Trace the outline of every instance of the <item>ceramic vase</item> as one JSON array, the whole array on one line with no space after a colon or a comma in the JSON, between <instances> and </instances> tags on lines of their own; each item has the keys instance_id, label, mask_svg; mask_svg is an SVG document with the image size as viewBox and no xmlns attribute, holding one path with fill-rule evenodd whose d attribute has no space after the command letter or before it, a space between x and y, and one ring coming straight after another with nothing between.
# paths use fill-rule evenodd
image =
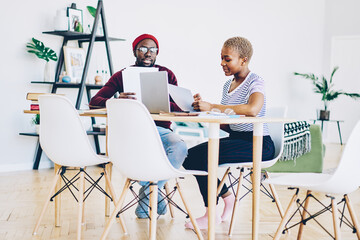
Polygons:
<instances>
[{"instance_id":1,"label":"ceramic vase","mask_svg":"<svg viewBox=\"0 0 360 240\"><path fill-rule=\"evenodd\" d=\"M46 82L53 82L54 80L55 75L54 73L54 69L53 69L51 61L47 61L49 62L46 62L44 70L44 76L43 80Z\"/></svg>"}]
</instances>

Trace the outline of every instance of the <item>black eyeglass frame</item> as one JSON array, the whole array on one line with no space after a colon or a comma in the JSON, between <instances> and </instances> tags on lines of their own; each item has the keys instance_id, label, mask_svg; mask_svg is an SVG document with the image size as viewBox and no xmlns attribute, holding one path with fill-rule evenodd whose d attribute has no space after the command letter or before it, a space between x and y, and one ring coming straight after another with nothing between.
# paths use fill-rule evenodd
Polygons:
<instances>
[{"instance_id":1,"label":"black eyeglass frame","mask_svg":"<svg viewBox=\"0 0 360 240\"><path fill-rule=\"evenodd\" d=\"M151 54L156 54L158 52L158 48L154 47L150 47L150 48L143 46L136 49L144 54L148 52L149 50ZM145 49L147 51L144 51ZM144 50L142 50L143 48Z\"/></svg>"}]
</instances>

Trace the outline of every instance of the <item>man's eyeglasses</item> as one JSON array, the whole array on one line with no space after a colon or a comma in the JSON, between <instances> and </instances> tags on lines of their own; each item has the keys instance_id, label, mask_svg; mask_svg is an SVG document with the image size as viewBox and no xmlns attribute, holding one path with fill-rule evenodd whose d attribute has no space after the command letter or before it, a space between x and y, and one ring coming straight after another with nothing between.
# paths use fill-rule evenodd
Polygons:
<instances>
[{"instance_id":1,"label":"man's eyeglasses","mask_svg":"<svg viewBox=\"0 0 360 240\"><path fill-rule=\"evenodd\" d=\"M137 48L137 50L144 54L148 52L149 50L151 54L156 54L158 52L158 48L154 47L149 47L151 48L145 47L141 47Z\"/></svg>"}]
</instances>

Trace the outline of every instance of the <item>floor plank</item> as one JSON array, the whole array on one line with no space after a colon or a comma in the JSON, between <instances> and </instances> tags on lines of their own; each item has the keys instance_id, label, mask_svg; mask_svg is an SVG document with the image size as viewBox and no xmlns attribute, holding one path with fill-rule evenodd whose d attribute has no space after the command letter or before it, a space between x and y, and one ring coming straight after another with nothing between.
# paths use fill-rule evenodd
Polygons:
<instances>
[{"instance_id":1,"label":"floor plank","mask_svg":"<svg viewBox=\"0 0 360 240\"><path fill-rule=\"evenodd\" d=\"M50 182L53 177L53 169L29 171L6 173L0 173L0 239L18 240L16 239L75 239L76 233L77 204L69 192L62 193L61 227L54 227L54 203L50 203L36 236L32 236L32 231L45 200ZM83 227L82 239L99 239L101 235L107 220L104 215L104 196L95 190L86 201L86 223ZM216 226L216 239L226 240L231 239L251 239L251 199L250 194L240 202L236 224L232 237L227 236L229 223L225 222ZM196 234L192 231L184 228L184 223L188 221L180 211L175 211L175 216L173 220L168 213L158 219L157 238L161 240L169 239L173 240L196 239ZM114 224L107 239L140 240L148 238L148 220L135 218L134 207L124 213L124 217L128 230L129 235L124 235L119 224ZM259 238L264 240L272 239L280 220L275 204L269 199L263 196L261 197ZM194 177L187 177L182 183L184 194L195 216L201 216L204 212L202 200ZM327 144L325 160L325 169L335 168L340 157L343 147L338 144ZM304 239L330 239L328 235L314 222L310 220L304 229ZM281 203L285 209L292 195L292 191L280 187L276 187ZM120 192L124 183L122 176L114 169L113 174L113 182L117 196L120 196ZM360 191L350 194L357 216L360 220ZM329 212L320 217L319 221L323 222L332 233L331 213ZM347 227L341 227L343 239L356 239L356 235ZM291 230L290 235L284 235L281 239L296 239L297 227ZM99 168L89 168L88 171L93 175L99 173ZM311 212L320 209L318 205L311 204ZM182 207L180 196L175 195L175 201ZM219 210L223 208L223 202L219 201ZM138 191L139 186L135 185L133 190ZM131 200L131 194L127 195L127 201ZM304 195L305 191L301 191L300 195ZM208 235L203 231L205 239ZM175 185L172 180L170 186ZM105 185L102 179L101 186ZM319 198L328 201L324 197Z\"/></svg>"}]
</instances>

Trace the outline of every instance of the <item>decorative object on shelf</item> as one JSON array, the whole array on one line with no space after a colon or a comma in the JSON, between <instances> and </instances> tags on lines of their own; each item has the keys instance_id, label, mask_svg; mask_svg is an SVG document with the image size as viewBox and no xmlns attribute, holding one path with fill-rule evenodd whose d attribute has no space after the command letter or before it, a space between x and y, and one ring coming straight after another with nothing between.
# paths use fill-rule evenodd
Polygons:
<instances>
[{"instance_id":1,"label":"decorative object on shelf","mask_svg":"<svg viewBox=\"0 0 360 240\"><path fill-rule=\"evenodd\" d=\"M56 54L53 50L48 47L45 47L44 43L32 37L32 41L28 43L27 43L26 47L29 49L27 51L30 53L34 53L37 57L46 61L44 73L44 81L48 82L50 81L54 81L54 76L53 71L54 72L50 62L50 60L57 61L58 59Z\"/></svg>"},{"instance_id":2,"label":"decorative object on shelf","mask_svg":"<svg viewBox=\"0 0 360 240\"><path fill-rule=\"evenodd\" d=\"M91 6L87 6L87 9L91 16L93 16L95 19L96 13L96 8L95 8Z\"/></svg>"},{"instance_id":3,"label":"decorative object on shelf","mask_svg":"<svg viewBox=\"0 0 360 240\"><path fill-rule=\"evenodd\" d=\"M93 124L93 131L98 132L105 132L106 130L106 124L104 123L100 123L102 124Z\"/></svg>"},{"instance_id":4,"label":"decorative object on shelf","mask_svg":"<svg viewBox=\"0 0 360 240\"><path fill-rule=\"evenodd\" d=\"M64 46L64 51L65 67L67 74L71 79L71 82L78 83L82 82L81 81L82 76L85 62L85 50L82 48L70 47ZM64 82L64 77L63 80Z\"/></svg>"},{"instance_id":5,"label":"decorative object on shelf","mask_svg":"<svg viewBox=\"0 0 360 240\"><path fill-rule=\"evenodd\" d=\"M40 114L36 114L32 119L32 124L35 125L35 130L38 135L39 133L40 118Z\"/></svg>"},{"instance_id":6,"label":"decorative object on shelf","mask_svg":"<svg viewBox=\"0 0 360 240\"><path fill-rule=\"evenodd\" d=\"M72 6L67 8L68 20L69 31L83 32L83 14L81 9L76 9L76 4L73 3Z\"/></svg>"},{"instance_id":7,"label":"decorative object on shelf","mask_svg":"<svg viewBox=\"0 0 360 240\"><path fill-rule=\"evenodd\" d=\"M302 76L306 79L311 79L314 86L314 92L322 95L322 99L321 99L324 103L324 109L319 111L318 118L320 120L329 120L330 116L330 111L328 110L328 106L329 102L335 100L338 96L343 95L349 96L350 97L354 99L356 99L360 97L360 93L347 93L341 90L333 90L334 85L332 80L335 73L338 69L340 67L336 66L333 70L332 72L329 80L322 76L321 81L318 77L311 73L307 74L305 74L294 72L294 75Z\"/></svg>"},{"instance_id":8,"label":"decorative object on shelf","mask_svg":"<svg viewBox=\"0 0 360 240\"><path fill-rule=\"evenodd\" d=\"M99 75L98 69L96 72L97 75L95 77L95 84L98 85L102 85L103 77Z\"/></svg>"},{"instance_id":9,"label":"decorative object on shelf","mask_svg":"<svg viewBox=\"0 0 360 240\"><path fill-rule=\"evenodd\" d=\"M54 30L57 31L64 31L68 30L69 25L68 24L68 18L66 14L66 11L61 9L62 10L57 10L57 12L56 16L54 20Z\"/></svg>"}]
</instances>

